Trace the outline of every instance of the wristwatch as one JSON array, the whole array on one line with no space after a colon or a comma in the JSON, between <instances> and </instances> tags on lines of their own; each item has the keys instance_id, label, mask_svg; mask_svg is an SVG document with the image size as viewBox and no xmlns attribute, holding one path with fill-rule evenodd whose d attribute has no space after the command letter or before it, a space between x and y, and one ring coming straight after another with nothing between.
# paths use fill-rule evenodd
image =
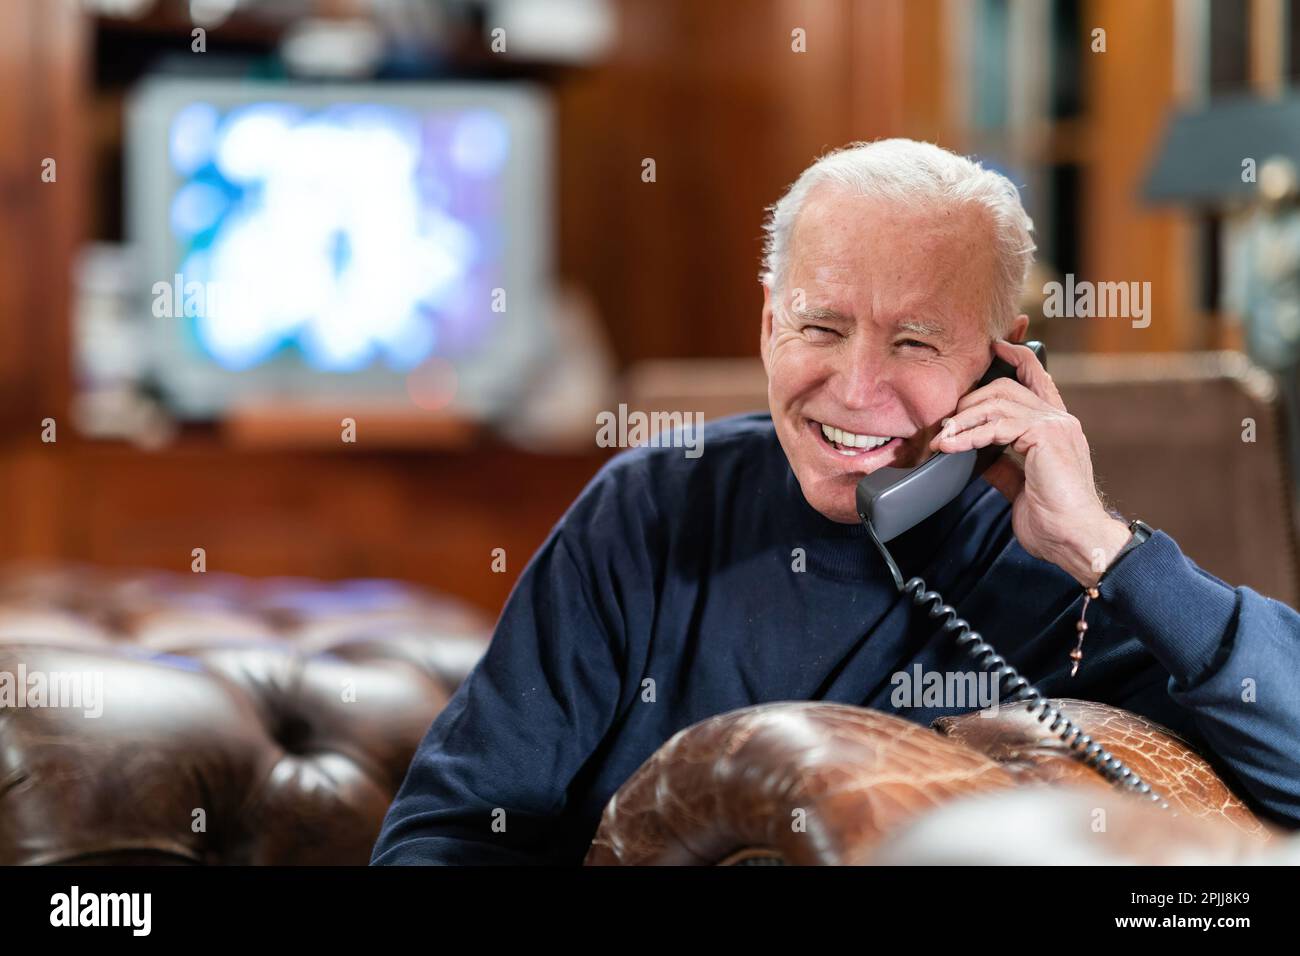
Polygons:
<instances>
[{"instance_id":1,"label":"wristwatch","mask_svg":"<svg viewBox=\"0 0 1300 956\"><path fill-rule=\"evenodd\" d=\"M1131 536L1102 573L1097 582L1098 586L1105 578L1119 563L1124 557L1136 549L1154 534L1154 529L1140 519L1135 519L1127 525Z\"/></svg>"}]
</instances>

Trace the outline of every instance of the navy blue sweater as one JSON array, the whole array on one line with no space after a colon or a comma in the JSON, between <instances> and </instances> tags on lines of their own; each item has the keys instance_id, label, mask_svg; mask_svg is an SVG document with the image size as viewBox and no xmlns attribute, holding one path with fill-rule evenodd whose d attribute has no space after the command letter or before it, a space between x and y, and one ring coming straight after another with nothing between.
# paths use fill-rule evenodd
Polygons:
<instances>
[{"instance_id":1,"label":"navy blue sweater","mask_svg":"<svg viewBox=\"0 0 1300 956\"><path fill-rule=\"evenodd\" d=\"M861 526L832 523L807 505L765 413L717 421L705 428L703 456L686 459L682 448L641 448L622 453L602 468L531 559L505 606L486 654L432 725L384 822L372 863L580 863L611 795L669 736L707 717L764 701L821 700L868 706L923 724L976 706L897 706L901 673L971 671L975 666L898 592ZM889 545L905 575L920 574L1044 694L1110 702L1156 720L1192 741L1256 810L1291 826L1300 825L1300 615L1246 588L1233 588L1195 566L1170 537L1159 532L1115 566L1090 609L1086 656L1077 678L1068 677L1082 590L1064 571L1028 555L1013 537L1008 502L979 479L943 509Z\"/></svg>"}]
</instances>

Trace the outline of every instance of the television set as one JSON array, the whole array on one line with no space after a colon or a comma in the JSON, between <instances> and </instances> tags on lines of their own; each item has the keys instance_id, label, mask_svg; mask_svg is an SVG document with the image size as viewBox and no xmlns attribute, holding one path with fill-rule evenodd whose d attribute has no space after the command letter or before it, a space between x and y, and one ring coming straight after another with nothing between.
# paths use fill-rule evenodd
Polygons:
<instances>
[{"instance_id":1,"label":"television set","mask_svg":"<svg viewBox=\"0 0 1300 956\"><path fill-rule=\"evenodd\" d=\"M138 267L139 308L149 328L147 366L166 406L180 419L218 419L236 403L403 401L419 369L437 361L455 370L454 408L465 414L492 418L509 407L543 345L551 274L551 116L545 93L526 83L314 84L197 80L154 76L135 89L126 109L126 226Z\"/></svg>"}]
</instances>

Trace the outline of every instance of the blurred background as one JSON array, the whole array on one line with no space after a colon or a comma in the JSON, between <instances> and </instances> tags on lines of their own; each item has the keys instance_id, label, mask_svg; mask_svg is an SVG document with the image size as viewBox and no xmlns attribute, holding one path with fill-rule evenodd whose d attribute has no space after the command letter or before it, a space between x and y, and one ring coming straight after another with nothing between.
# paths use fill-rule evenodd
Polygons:
<instances>
[{"instance_id":1,"label":"blurred background","mask_svg":"<svg viewBox=\"0 0 1300 956\"><path fill-rule=\"evenodd\" d=\"M766 406L757 346L762 292L757 280L764 208L821 152L853 141L900 135L937 142L997 167L1017 182L1036 225L1040 264L1024 299L1059 382L1093 442L1103 487L1126 512L1168 529L1203 567L1291 602L1297 597L1290 427L1300 335L1300 221L1293 206L1300 145L1300 0L237 0L0 0L0 487L4 490L0 562L52 561L187 571L199 547L210 571L327 578L391 577L426 585L494 613L547 531L612 450L596 446L596 414L619 406L719 414ZM1052 314L1045 290L1068 281L1149 283L1149 321Z\"/></svg>"}]
</instances>

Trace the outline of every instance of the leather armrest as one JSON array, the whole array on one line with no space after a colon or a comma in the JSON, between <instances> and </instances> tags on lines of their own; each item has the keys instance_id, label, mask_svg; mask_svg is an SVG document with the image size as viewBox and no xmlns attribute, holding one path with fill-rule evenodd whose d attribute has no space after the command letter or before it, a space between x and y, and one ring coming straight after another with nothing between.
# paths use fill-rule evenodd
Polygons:
<instances>
[{"instance_id":1,"label":"leather armrest","mask_svg":"<svg viewBox=\"0 0 1300 956\"><path fill-rule=\"evenodd\" d=\"M1125 762L1169 800L1177 815L1147 815L1138 797L1122 793L1070 752L1023 708L1005 706L993 717L970 715L941 719L934 730L866 708L819 702L783 702L740 709L705 720L676 734L619 789L607 806L585 862L589 865L728 864L750 860L798 865L870 863L878 846L941 805L961 799L1029 786L1062 785L1096 794L1093 802L1133 809L1156 847L1161 826L1182 847L1201 839L1213 851L1260 847L1272 834L1219 779L1209 764L1176 735L1147 720L1114 707L1082 701L1060 703L1104 747Z\"/></svg>"}]
</instances>

